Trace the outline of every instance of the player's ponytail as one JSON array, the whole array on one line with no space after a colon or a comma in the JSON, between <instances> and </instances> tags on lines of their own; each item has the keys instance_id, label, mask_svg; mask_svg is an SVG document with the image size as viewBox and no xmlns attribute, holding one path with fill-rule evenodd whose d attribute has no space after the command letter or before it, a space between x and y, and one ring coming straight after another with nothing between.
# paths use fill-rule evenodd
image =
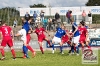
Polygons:
<instances>
[{"instance_id":1,"label":"player's ponytail","mask_svg":"<svg viewBox=\"0 0 100 66\"><path fill-rule=\"evenodd\" d=\"M82 21L79 23L83 26L85 26L85 22L83 21Z\"/></svg>"}]
</instances>

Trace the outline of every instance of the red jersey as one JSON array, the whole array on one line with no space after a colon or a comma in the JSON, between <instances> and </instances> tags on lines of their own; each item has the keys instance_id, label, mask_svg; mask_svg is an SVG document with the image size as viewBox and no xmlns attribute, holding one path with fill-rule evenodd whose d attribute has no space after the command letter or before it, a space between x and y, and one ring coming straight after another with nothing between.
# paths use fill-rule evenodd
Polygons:
<instances>
[{"instance_id":1,"label":"red jersey","mask_svg":"<svg viewBox=\"0 0 100 66\"><path fill-rule=\"evenodd\" d=\"M69 39L68 35L65 34L62 38L62 40L68 40ZM68 32L68 30L65 31Z\"/></svg>"},{"instance_id":2,"label":"red jersey","mask_svg":"<svg viewBox=\"0 0 100 66\"><path fill-rule=\"evenodd\" d=\"M7 37L11 37L11 29L12 31L11 27L7 26L1 26L0 29L1 33L2 31L3 38Z\"/></svg>"},{"instance_id":3,"label":"red jersey","mask_svg":"<svg viewBox=\"0 0 100 66\"><path fill-rule=\"evenodd\" d=\"M36 33L38 37L41 36L45 36L44 33L45 29L43 28L38 28L35 30L35 34Z\"/></svg>"},{"instance_id":4,"label":"red jersey","mask_svg":"<svg viewBox=\"0 0 100 66\"><path fill-rule=\"evenodd\" d=\"M78 29L80 33L80 37L86 37L87 31L87 29L85 27L81 28L83 27L79 27Z\"/></svg>"}]
</instances>

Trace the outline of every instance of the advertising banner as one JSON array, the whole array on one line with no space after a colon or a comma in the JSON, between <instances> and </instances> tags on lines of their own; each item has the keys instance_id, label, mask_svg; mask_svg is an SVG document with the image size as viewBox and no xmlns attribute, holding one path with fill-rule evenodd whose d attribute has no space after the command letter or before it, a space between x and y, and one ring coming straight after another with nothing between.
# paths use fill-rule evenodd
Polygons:
<instances>
[{"instance_id":1,"label":"advertising banner","mask_svg":"<svg viewBox=\"0 0 100 66\"><path fill-rule=\"evenodd\" d=\"M85 7L81 7L81 11L85 10L86 13L90 12L89 11L93 14L100 14L100 6L85 6L87 7L83 6Z\"/></svg>"}]
</instances>

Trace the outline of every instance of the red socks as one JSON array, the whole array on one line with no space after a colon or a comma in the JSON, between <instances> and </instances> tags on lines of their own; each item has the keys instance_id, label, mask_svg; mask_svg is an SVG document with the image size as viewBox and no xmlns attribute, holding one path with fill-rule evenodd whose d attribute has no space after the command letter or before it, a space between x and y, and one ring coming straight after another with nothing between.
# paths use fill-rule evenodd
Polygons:
<instances>
[{"instance_id":1,"label":"red socks","mask_svg":"<svg viewBox=\"0 0 100 66\"><path fill-rule=\"evenodd\" d=\"M5 57L5 54L4 49L0 49L1 51L2 56Z\"/></svg>"},{"instance_id":2,"label":"red socks","mask_svg":"<svg viewBox=\"0 0 100 66\"><path fill-rule=\"evenodd\" d=\"M86 46L90 49L92 47L88 46Z\"/></svg>"},{"instance_id":3,"label":"red socks","mask_svg":"<svg viewBox=\"0 0 100 66\"><path fill-rule=\"evenodd\" d=\"M11 51L14 58L16 57L16 55L14 49L11 50Z\"/></svg>"},{"instance_id":4,"label":"red socks","mask_svg":"<svg viewBox=\"0 0 100 66\"><path fill-rule=\"evenodd\" d=\"M32 48L31 46L27 46L27 47L32 53L35 52Z\"/></svg>"},{"instance_id":5,"label":"red socks","mask_svg":"<svg viewBox=\"0 0 100 66\"><path fill-rule=\"evenodd\" d=\"M49 45L50 47L51 45L49 40L48 39L47 42Z\"/></svg>"},{"instance_id":6,"label":"red socks","mask_svg":"<svg viewBox=\"0 0 100 66\"><path fill-rule=\"evenodd\" d=\"M43 55L44 53L43 48L41 46L40 49L42 53Z\"/></svg>"}]
</instances>

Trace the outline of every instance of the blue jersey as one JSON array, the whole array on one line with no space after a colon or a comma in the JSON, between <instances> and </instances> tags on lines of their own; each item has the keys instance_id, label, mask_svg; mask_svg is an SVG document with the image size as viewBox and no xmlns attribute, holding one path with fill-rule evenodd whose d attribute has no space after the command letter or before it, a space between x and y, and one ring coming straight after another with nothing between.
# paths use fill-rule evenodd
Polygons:
<instances>
[{"instance_id":1,"label":"blue jersey","mask_svg":"<svg viewBox=\"0 0 100 66\"><path fill-rule=\"evenodd\" d=\"M72 33L77 29L74 27L78 27L75 21L72 25ZM80 34L78 30L74 33L74 37L81 35Z\"/></svg>"},{"instance_id":2,"label":"blue jersey","mask_svg":"<svg viewBox=\"0 0 100 66\"><path fill-rule=\"evenodd\" d=\"M29 25L28 21L27 21L23 24L22 29L25 29L26 31L27 34L30 29L30 23Z\"/></svg>"},{"instance_id":3,"label":"blue jersey","mask_svg":"<svg viewBox=\"0 0 100 66\"><path fill-rule=\"evenodd\" d=\"M61 29L61 28L58 27L56 31L55 37L61 38L62 36L66 34L66 31Z\"/></svg>"}]
</instances>

